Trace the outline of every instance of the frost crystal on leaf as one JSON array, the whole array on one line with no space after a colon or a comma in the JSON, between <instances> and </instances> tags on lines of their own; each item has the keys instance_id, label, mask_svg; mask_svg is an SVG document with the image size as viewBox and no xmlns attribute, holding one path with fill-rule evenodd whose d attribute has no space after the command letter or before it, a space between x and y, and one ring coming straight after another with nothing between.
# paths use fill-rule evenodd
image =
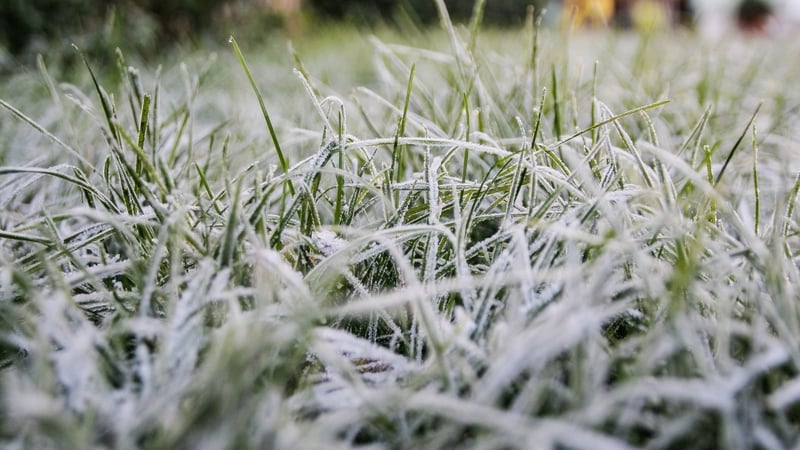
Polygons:
<instances>
[{"instance_id":1,"label":"frost crystal on leaf","mask_svg":"<svg viewBox=\"0 0 800 450\"><path fill-rule=\"evenodd\" d=\"M341 250L347 245L347 241L337 236L335 232L328 230L322 230L317 232L313 232L311 238L313 243L319 250L322 255L327 257Z\"/></svg>"}]
</instances>

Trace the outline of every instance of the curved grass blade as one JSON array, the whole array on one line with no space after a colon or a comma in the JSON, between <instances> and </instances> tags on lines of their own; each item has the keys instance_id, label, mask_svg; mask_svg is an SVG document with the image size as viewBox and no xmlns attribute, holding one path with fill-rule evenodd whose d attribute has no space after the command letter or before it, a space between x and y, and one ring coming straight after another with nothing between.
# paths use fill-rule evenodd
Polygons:
<instances>
[{"instance_id":1,"label":"curved grass blade","mask_svg":"<svg viewBox=\"0 0 800 450\"><path fill-rule=\"evenodd\" d=\"M738 149L743 141L749 129L753 124L763 104L760 102L741 134L731 149L719 173L714 181L714 186L716 186L720 181L733 157L735 153Z\"/></svg>"},{"instance_id":2,"label":"curved grass blade","mask_svg":"<svg viewBox=\"0 0 800 450\"><path fill-rule=\"evenodd\" d=\"M283 172L288 175L289 169L289 163L281 148L280 143L265 104L263 97L254 80L241 50L235 38L232 35L229 40L233 47L235 53L257 98L263 116L275 148ZM295 195L295 190L291 181L287 176L286 182L291 195Z\"/></svg>"},{"instance_id":3,"label":"curved grass blade","mask_svg":"<svg viewBox=\"0 0 800 450\"><path fill-rule=\"evenodd\" d=\"M66 150L75 157L88 168L93 167L93 164L76 150L51 133L42 126L16 108L0 98L0 106L8 110L18 118Z\"/></svg>"}]
</instances>

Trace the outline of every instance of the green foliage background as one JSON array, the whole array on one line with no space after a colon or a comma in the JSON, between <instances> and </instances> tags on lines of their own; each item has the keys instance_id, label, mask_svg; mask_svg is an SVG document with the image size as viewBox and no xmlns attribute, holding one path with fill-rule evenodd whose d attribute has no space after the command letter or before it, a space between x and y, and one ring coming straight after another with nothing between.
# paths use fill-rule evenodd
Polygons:
<instances>
[{"instance_id":1,"label":"green foliage background","mask_svg":"<svg viewBox=\"0 0 800 450\"><path fill-rule=\"evenodd\" d=\"M92 15L93 8L98 1L80 0L8 0L0 3L0 38L3 44L13 53L18 53L36 36L51 37L67 30L81 28L86 18Z\"/></svg>"},{"instance_id":2,"label":"green foliage background","mask_svg":"<svg viewBox=\"0 0 800 450\"><path fill-rule=\"evenodd\" d=\"M429 0L379 0L375 1L353 0L309 0L310 5L318 14L327 17L362 20L380 17L391 20L397 13L401 12L424 24L435 22L438 18L434 2ZM483 18L485 22L499 25L518 24L523 21L527 7L532 4L538 6L545 2L538 0L495 0L486 2ZM452 19L458 21L466 20L471 16L476 2L472 0L451 0L445 2Z\"/></svg>"},{"instance_id":3,"label":"green foliage background","mask_svg":"<svg viewBox=\"0 0 800 450\"><path fill-rule=\"evenodd\" d=\"M229 32L233 21L233 26L242 25L242 18L253 19L260 29L280 23L274 20L267 22L259 19L272 15L251 0L7 0L0 3L0 46L10 55L19 56L25 53L42 53L56 41L68 45L75 41L88 51L100 46L105 52L121 45L128 52L152 53L163 49L163 43L179 41L205 34L219 34ZM390 24L399 12L423 25L434 22L437 15L433 0L380 0L376 1L354 0L306 0L303 5L303 14L317 20L346 20L367 24L379 19ZM541 3L541 0L495 0L487 3L484 15L484 22L499 24L522 23L528 5ZM445 2L454 20L466 20L472 15L475 1L471 0L454 0Z\"/></svg>"}]
</instances>

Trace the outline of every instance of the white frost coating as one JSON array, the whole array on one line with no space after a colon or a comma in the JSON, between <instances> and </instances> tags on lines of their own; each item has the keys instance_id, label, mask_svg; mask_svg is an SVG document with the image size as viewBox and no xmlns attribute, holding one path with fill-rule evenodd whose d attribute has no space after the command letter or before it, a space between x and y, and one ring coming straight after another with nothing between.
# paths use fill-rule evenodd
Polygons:
<instances>
[{"instance_id":1,"label":"white frost coating","mask_svg":"<svg viewBox=\"0 0 800 450\"><path fill-rule=\"evenodd\" d=\"M780 388L770 395L767 400L769 407L775 410L781 410L800 402L800 378L796 378L786 383Z\"/></svg>"},{"instance_id":2,"label":"white frost coating","mask_svg":"<svg viewBox=\"0 0 800 450\"><path fill-rule=\"evenodd\" d=\"M55 293L48 301L40 303L42 314L42 328L47 331L47 336L54 344L55 349L50 356L59 383L63 390L67 407L71 410L80 412L85 410L92 402L92 393L96 388L98 383L95 375L97 369L94 349L98 340L98 334L95 328L90 325L80 316L74 315L66 298L59 293Z\"/></svg>"},{"instance_id":3,"label":"white frost coating","mask_svg":"<svg viewBox=\"0 0 800 450\"><path fill-rule=\"evenodd\" d=\"M390 370L405 373L415 368L415 366L413 362L398 354L345 331L324 327L320 327L315 330L315 336L318 342L332 346L337 349L340 353L352 359L365 359L378 360L392 367Z\"/></svg>"},{"instance_id":4,"label":"white frost coating","mask_svg":"<svg viewBox=\"0 0 800 450\"><path fill-rule=\"evenodd\" d=\"M315 409L326 410L340 410L344 408L355 408L362 404L365 386L377 387L394 385L398 379L411 372L419 370L419 366L404 357L345 331L320 326L314 333L316 343L313 347L315 356L327 367L312 388L312 401ZM349 368L340 364L345 360L349 362Z\"/></svg>"},{"instance_id":5,"label":"white frost coating","mask_svg":"<svg viewBox=\"0 0 800 450\"><path fill-rule=\"evenodd\" d=\"M442 158L437 156L431 161L428 173L428 180L429 196L430 212L429 223L434 224L438 223L441 212L441 206L439 200L439 188L437 178L437 174L442 162Z\"/></svg>"},{"instance_id":6,"label":"white frost coating","mask_svg":"<svg viewBox=\"0 0 800 450\"><path fill-rule=\"evenodd\" d=\"M11 281L12 279L11 275L11 271L4 268L0 268L0 292L4 292L6 289L6 287L11 285Z\"/></svg>"},{"instance_id":7,"label":"white frost coating","mask_svg":"<svg viewBox=\"0 0 800 450\"><path fill-rule=\"evenodd\" d=\"M529 295L522 304L520 308L520 313L526 315L539 309L554 300L559 293L563 290L564 283L554 282L542 284L536 289L529 293Z\"/></svg>"},{"instance_id":8,"label":"white frost coating","mask_svg":"<svg viewBox=\"0 0 800 450\"><path fill-rule=\"evenodd\" d=\"M336 253L346 247L348 243L347 241L337 236L335 232L328 230L321 230L312 233L311 239L315 246L319 249L323 256L330 256Z\"/></svg>"}]
</instances>

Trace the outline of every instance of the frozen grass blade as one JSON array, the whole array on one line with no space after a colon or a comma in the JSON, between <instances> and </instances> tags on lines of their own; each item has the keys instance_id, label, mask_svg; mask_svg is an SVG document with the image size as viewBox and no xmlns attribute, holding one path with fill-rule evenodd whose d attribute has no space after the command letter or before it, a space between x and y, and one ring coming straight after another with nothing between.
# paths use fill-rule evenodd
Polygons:
<instances>
[{"instance_id":1,"label":"frozen grass blade","mask_svg":"<svg viewBox=\"0 0 800 450\"><path fill-rule=\"evenodd\" d=\"M555 65L551 65L551 90L553 105L553 127L555 136L560 138L562 136L561 103L559 96L558 81ZM594 127L593 123L592 127Z\"/></svg>"},{"instance_id":2,"label":"frozen grass blade","mask_svg":"<svg viewBox=\"0 0 800 450\"><path fill-rule=\"evenodd\" d=\"M97 78L86 56L77 46L73 44L74 49L78 52L85 66L91 77L92 82L101 104L108 131L113 139L119 144L121 143L117 134L117 128L114 124L116 121L116 113L111 100L105 90L101 87Z\"/></svg>"},{"instance_id":3,"label":"frozen grass blade","mask_svg":"<svg viewBox=\"0 0 800 450\"><path fill-rule=\"evenodd\" d=\"M762 104L761 102L757 107L741 134L738 138L729 152L724 162L722 167L716 177L714 181L714 185L717 185L720 181L733 157L736 152L740 146L742 142L746 136L748 131L753 124L761 108Z\"/></svg>"},{"instance_id":4,"label":"frozen grass blade","mask_svg":"<svg viewBox=\"0 0 800 450\"><path fill-rule=\"evenodd\" d=\"M569 136L558 141L553 144L548 145L548 149L554 149L580 136L600 127L616 122L625 117L635 114L664 106L670 103L670 100L663 100L632 109L596 123L586 128L580 130Z\"/></svg>"},{"instance_id":5,"label":"frozen grass blade","mask_svg":"<svg viewBox=\"0 0 800 450\"><path fill-rule=\"evenodd\" d=\"M30 118L7 102L0 98L0 106L6 109L19 119L26 123L40 133L69 152L73 156L81 162L86 168L93 167L93 165L82 155L76 150L67 144Z\"/></svg>"},{"instance_id":6,"label":"frozen grass blade","mask_svg":"<svg viewBox=\"0 0 800 450\"><path fill-rule=\"evenodd\" d=\"M407 120L411 94L412 93L414 76L416 65L412 65L409 75L403 107L402 114L399 120L392 149L391 170L392 178L397 182L401 181L401 177L403 176L405 169L403 150L400 145L400 137L405 135L405 128Z\"/></svg>"},{"instance_id":7,"label":"frozen grass blade","mask_svg":"<svg viewBox=\"0 0 800 450\"><path fill-rule=\"evenodd\" d=\"M486 4L486 0L476 0L473 7L473 10L470 21L470 39L469 52L474 54L476 48L478 37L483 19Z\"/></svg>"},{"instance_id":8,"label":"frozen grass blade","mask_svg":"<svg viewBox=\"0 0 800 450\"><path fill-rule=\"evenodd\" d=\"M334 208L334 225L339 225L343 223L349 222L349 220L344 220L343 214L344 198L345 197L344 184L345 180L343 175L337 173L336 178L336 196ZM345 139L345 111L343 104L338 114L338 121L339 125L338 130L338 147L337 151L338 157L338 162L337 167L341 170L345 170L344 159L344 147L343 143Z\"/></svg>"},{"instance_id":9,"label":"frozen grass blade","mask_svg":"<svg viewBox=\"0 0 800 450\"><path fill-rule=\"evenodd\" d=\"M144 146L147 133L151 97L148 95L143 95L138 131L138 136L136 148L142 150L142 155L137 155L137 164L136 171L137 175L141 175L143 161L147 161L146 155L144 155Z\"/></svg>"},{"instance_id":10,"label":"frozen grass blade","mask_svg":"<svg viewBox=\"0 0 800 450\"><path fill-rule=\"evenodd\" d=\"M0 230L0 238L16 241L28 242L40 244L45 245L49 245L53 242L48 238L25 234L11 232Z\"/></svg>"},{"instance_id":11,"label":"frozen grass blade","mask_svg":"<svg viewBox=\"0 0 800 450\"><path fill-rule=\"evenodd\" d=\"M289 163L281 148L280 143L265 104L263 97L254 80L244 57L235 38L232 35L229 40L232 45L238 60L244 71L250 85L257 98L261 112L266 124L278 157L280 165L285 175L288 175L289 169ZM290 195L295 195L295 190L291 181L288 177L286 180Z\"/></svg>"},{"instance_id":12,"label":"frozen grass blade","mask_svg":"<svg viewBox=\"0 0 800 450\"><path fill-rule=\"evenodd\" d=\"M46 175L61 179L78 187L91 196L99 199L104 206L110 211L115 212L120 212L115 204L100 191L86 181L85 176L80 176L72 177L61 172L55 169L70 168L67 166L61 166L47 169L28 167L0 167L0 176L24 173L31 174L39 174Z\"/></svg>"},{"instance_id":13,"label":"frozen grass blade","mask_svg":"<svg viewBox=\"0 0 800 450\"><path fill-rule=\"evenodd\" d=\"M761 215L761 204L759 182L758 151L758 145L757 130L755 125L753 125L752 134L753 162L752 177L753 175L754 205L755 210L754 213L754 234L759 236L759 231Z\"/></svg>"},{"instance_id":14,"label":"frozen grass blade","mask_svg":"<svg viewBox=\"0 0 800 450\"><path fill-rule=\"evenodd\" d=\"M241 178L233 191L233 198L231 199L224 237L220 251L220 267L228 267L233 264L234 254L239 243L237 237L236 231L239 224L238 214L239 216L239 200L241 189ZM230 193L230 185L228 191Z\"/></svg>"}]
</instances>

